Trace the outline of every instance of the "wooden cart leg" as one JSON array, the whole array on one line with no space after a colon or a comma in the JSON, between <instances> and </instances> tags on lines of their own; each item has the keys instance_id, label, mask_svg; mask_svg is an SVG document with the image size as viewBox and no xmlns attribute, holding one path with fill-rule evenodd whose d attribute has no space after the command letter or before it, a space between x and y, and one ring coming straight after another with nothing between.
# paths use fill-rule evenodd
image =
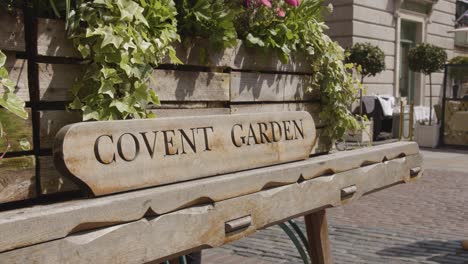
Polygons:
<instances>
[{"instance_id":1,"label":"wooden cart leg","mask_svg":"<svg viewBox=\"0 0 468 264\"><path fill-rule=\"evenodd\" d=\"M328 232L328 227L325 208L322 210L305 216L305 223L309 245L309 251L312 264L332 264Z\"/></svg>"}]
</instances>

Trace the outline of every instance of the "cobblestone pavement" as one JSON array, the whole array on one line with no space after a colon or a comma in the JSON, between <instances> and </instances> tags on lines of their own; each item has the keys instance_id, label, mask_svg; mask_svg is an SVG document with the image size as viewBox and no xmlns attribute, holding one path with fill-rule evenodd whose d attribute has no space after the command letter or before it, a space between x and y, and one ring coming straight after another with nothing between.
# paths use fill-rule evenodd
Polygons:
<instances>
[{"instance_id":1,"label":"cobblestone pavement","mask_svg":"<svg viewBox=\"0 0 468 264\"><path fill-rule=\"evenodd\" d=\"M335 263L415 263L468 264L468 252L461 249L460 241L468 238L468 152L436 150L423 150L425 172L421 180L415 183L400 185L368 195L353 203L342 207L327 209L333 259ZM263 264L274 263L302 263L294 246L279 227L273 226L241 240L217 249L204 250L203 257L203 264L226 263L246 264L255 263ZM305 228L301 219L296 219L301 228Z\"/></svg>"}]
</instances>

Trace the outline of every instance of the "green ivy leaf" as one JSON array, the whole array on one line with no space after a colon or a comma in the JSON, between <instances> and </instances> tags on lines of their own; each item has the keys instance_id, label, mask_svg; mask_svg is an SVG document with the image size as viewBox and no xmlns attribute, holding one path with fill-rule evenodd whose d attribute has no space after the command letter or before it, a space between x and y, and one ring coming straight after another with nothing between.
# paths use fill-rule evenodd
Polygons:
<instances>
[{"instance_id":1,"label":"green ivy leaf","mask_svg":"<svg viewBox=\"0 0 468 264\"><path fill-rule=\"evenodd\" d=\"M12 93L4 93L2 97L0 99L0 105L7 109L14 114L24 119L28 119L28 114L25 110L24 108L25 104L24 101L19 98L19 97Z\"/></svg>"}]
</instances>

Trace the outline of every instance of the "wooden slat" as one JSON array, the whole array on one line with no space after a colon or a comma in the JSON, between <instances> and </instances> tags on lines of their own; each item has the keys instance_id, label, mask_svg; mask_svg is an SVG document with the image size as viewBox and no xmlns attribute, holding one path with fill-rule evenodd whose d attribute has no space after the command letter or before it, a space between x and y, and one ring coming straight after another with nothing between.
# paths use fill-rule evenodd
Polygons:
<instances>
[{"instance_id":1,"label":"wooden slat","mask_svg":"<svg viewBox=\"0 0 468 264\"><path fill-rule=\"evenodd\" d=\"M41 189L41 193L45 195L59 193L74 191L80 190L78 186L70 179L61 175L55 168L52 156L42 156L38 159L39 161Z\"/></svg>"},{"instance_id":2,"label":"wooden slat","mask_svg":"<svg viewBox=\"0 0 468 264\"><path fill-rule=\"evenodd\" d=\"M163 70L155 70L153 76L155 83L149 81L150 87L155 90L161 101L195 102L198 101L229 101L229 74L219 73L198 72ZM77 77L83 74L86 65L62 64L43 64L39 64L40 97L42 101L70 101L70 90Z\"/></svg>"},{"instance_id":3,"label":"wooden slat","mask_svg":"<svg viewBox=\"0 0 468 264\"><path fill-rule=\"evenodd\" d=\"M323 122L320 120L319 115L321 108L320 103L315 102L307 102L305 103L271 103L267 104L263 103L241 104L231 104L230 106L232 114L239 113L249 113L266 112L289 111L306 111L311 114L314 120L316 128L323 127Z\"/></svg>"},{"instance_id":4,"label":"wooden slat","mask_svg":"<svg viewBox=\"0 0 468 264\"><path fill-rule=\"evenodd\" d=\"M76 78L84 73L84 70L86 66L82 65L66 64L47 64L39 63L38 65L39 73L39 81L40 101L65 101L70 100L70 90Z\"/></svg>"},{"instance_id":5,"label":"wooden slat","mask_svg":"<svg viewBox=\"0 0 468 264\"><path fill-rule=\"evenodd\" d=\"M296 72L310 72L310 63L305 60L306 56L299 54L294 55L290 63L285 64L280 61L276 51L259 48L248 47L240 41L235 47L216 52L209 50L209 46L207 40L199 40L191 42L188 46L178 43L174 43L179 59L186 65L201 66L208 66L237 69L263 71ZM38 54L47 56L70 57L81 58L80 54L74 48L71 41L67 37L65 29L65 22L62 20L42 19L38 19ZM168 58L162 63L171 63Z\"/></svg>"},{"instance_id":6,"label":"wooden slat","mask_svg":"<svg viewBox=\"0 0 468 264\"><path fill-rule=\"evenodd\" d=\"M0 123L2 124L3 128L6 133L6 137L0 137L0 153L3 153L7 148L7 143L9 142L11 147L8 150L8 152L15 152L31 150L33 147L33 135L32 126L31 115L25 120L13 114L4 108L0 108ZM29 147L25 148L21 146L22 141L29 143ZM30 113L30 109L26 108L26 112Z\"/></svg>"},{"instance_id":7,"label":"wooden slat","mask_svg":"<svg viewBox=\"0 0 468 264\"><path fill-rule=\"evenodd\" d=\"M90 229L100 226L106 226L141 219L147 212L159 215L196 205L222 201L227 199L257 192L262 190L294 183L300 180L309 180L325 175L337 174L351 170L355 170L365 165L378 164L385 160L393 160L406 154L404 170L408 172L406 180L408 180L410 168L421 166L422 159L418 152L417 143L394 143L376 147L332 154L313 158L308 160L225 175L172 185L87 200L75 201L21 209L0 213L0 252L64 237L71 233ZM362 167L355 177L364 177L369 172L371 167ZM397 177L397 171L388 169L388 173ZM317 202L321 196L317 195L317 199L309 199L308 202ZM357 183L358 194L363 191ZM317 178L321 181L327 182L326 178ZM285 200L298 202L290 197ZM290 207L277 207L285 210ZM340 196L339 189L335 195ZM360 183L365 185L364 178Z\"/></svg>"},{"instance_id":8,"label":"wooden slat","mask_svg":"<svg viewBox=\"0 0 468 264\"><path fill-rule=\"evenodd\" d=\"M30 97L28 88L27 67L27 60L19 59L16 58L16 52L3 52L8 57L4 65L8 72L9 76L8 78L14 82L16 86L16 90L15 91L16 95L20 97L23 101L29 101ZM3 86L0 83L0 94L3 94L4 90Z\"/></svg>"},{"instance_id":9,"label":"wooden slat","mask_svg":"<svg viewBox=\"0 0 468 264\"><path fill-rule=\"evenodd\" d=\"M23 157L5 158L0 160L0 203L10 202L24 200L36 197L36 189L35 166L35 160L34 156L21 156Z\"/></svg>"},{"instance_id":10,"label":"wooden slat","mask_svg":"<svg viewBox=\"0 0 468 264\"><path fill-rule=\"evenodd\" d=\"M319 100L319 94L317 89L310 92L307 91L311 83L311 77L306 75L275 74L243 72L231 72L231 102L270 102L293 101L302 101Z\"/></svg>"},{"instance_id":11,"label":"wooden slat","mask_svg":"<svg viewBox=\"0 0 468 264\"><path fill-rule=\"evenodd\" d=\"M310 71L310 63L305 60L306 56L299 54L294 55L292 60L286 64L280 61L276 51L268 50L260 48L248 47L240 41L235 47L216 52L209 50L209 46L207 40L198 40L190 43L189 45L176 43L174 45L177 51L177 55L182 62L187 65L216 67L258 71L298 72L306 73ZM166 59L165 63L170 63L170 60Z\"/></svg>"},{"instance_id":12,"label":"wooden slat","mask_svg":"<svg viewBox=\"0 0 468 264\"><path fill-rule=\"evenodd\" d=\"M217 247L243 237L267 226L326 207L338 206L344 203L341 198L340 190L351 185L357 185L357 192L345 202L356 200L367 193L410 180L409 167L419 166L421 161L412 160L408 157L355 169L345 172L270 189L218 202L213 202L200 206L196 206L159 216L148 215L144 218L136 221L72 235L63 232L58 226L65 224L70 225L70 221L76 222L76 217L69 220L62 218L58 221L47 220L47 227L38 221L31 230L24 226L11 227L3 232L5 221L12 221L3 216L0 225L2 229L2 242L13 239L18 240L23 234L28 237L22 241L23 245L38 240L37 230L47 234L60 232L65 238L43 243L2 253L0 258L7 263L87 263L91 261L97 263L109 263L117 259L123 263L143 263L170 258L179 254L203 247ZM224 223L250 215L252 221L250 226L232 233L226 233ZM125 210L128 216L129 211L140 211L142 206L127 207L123 200L118 203L108 204L105 212L96 212L95 215L109 214ZM86 226L93 228L107 224L115 224L116 222L96 222L92 214ZM18 215L14 217L31 220L31 214ZM68 210L78 211L80 206L67 206ZM41 218L43 222L50 214L45 210ZM63 216L71 216L70 212L66 213L62 211ZM163 203L171 201L166 195ZM74 225L76 231L80 226ZM148 204L148 199L142 204Z\"/></svg>"},{"instance_id":13,"label":"wooden slat","mask_svg":"<svg viewBox=\"0 0 468 264\"><path fill-rule=\"evenodd\" d=\"M79 122L81 121L81 114L77 112L70 112L63 110L50 110L46 111L40 111L40 126L39 135L40 139L41 149L48 149L52 148L55 137L57 133L60 129L66 125Z\"/></svg>"},{"instance_id":14,"label":"wooden slat","mask_svg":"<svg viewBox=\"0 0 468 264\"><path fill-rule=\"evenodd\" d=\"M166 70L155 70L153 73L154 82L150 82L150 86L156 93L159 97L161 101L229 101L229 85L230 75L225 73L203 72L182 71Z\"/></svg>"},{"instance_id":15,"label":"wooden slat","mask_svg":"<svg viewBox=\"0 0 468 264\"><path fill-rule=\"evenodd\" d=\"M170 117L191 116L195 116L216 115L221 115L230 114L230 109L228 108L194 108L192 109L152 109L151 111L156 114L157 117Z\"/></svg>"},{"instance_id":16,"label":"wooden slat","mask_svg":"<svg viewBox=\"0 0 468 264\"><path fill-rule=\"evenodd\" d=\"M25 45L24 26L22 13L16 9L13 13L9 13L5 10L0 10L0 50L5 51L7 50L12 51L25 51Z\"/></svg>"},{"instance_id":17,"label":"wooden slat","mask_svg":"<svg viewBox=\"0 0 468 264\"><path fill-rule=\"evenodd\" d=\"M65 27L65 20L46 19L40 18L37 20L38 34L38 55L50 56L67 57L81 58L80 54L74 47L72 41L68 39Z\"/></svg>"}]
</instances>

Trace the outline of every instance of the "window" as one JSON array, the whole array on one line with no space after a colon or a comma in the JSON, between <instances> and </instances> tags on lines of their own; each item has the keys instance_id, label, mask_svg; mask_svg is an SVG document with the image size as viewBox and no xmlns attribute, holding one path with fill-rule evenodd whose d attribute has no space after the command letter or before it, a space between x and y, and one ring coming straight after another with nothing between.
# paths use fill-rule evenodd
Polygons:
<instances>
[{"instance_id":1,"label":"window","mask_svg":"<svg viewBox=\"0 0 468 264\"><path fill-rule=\"evenodd\" d=\"M468 0L458 0L456 4L456 27L464 27L468 26Z\"/></svg>"}]
</instances>

